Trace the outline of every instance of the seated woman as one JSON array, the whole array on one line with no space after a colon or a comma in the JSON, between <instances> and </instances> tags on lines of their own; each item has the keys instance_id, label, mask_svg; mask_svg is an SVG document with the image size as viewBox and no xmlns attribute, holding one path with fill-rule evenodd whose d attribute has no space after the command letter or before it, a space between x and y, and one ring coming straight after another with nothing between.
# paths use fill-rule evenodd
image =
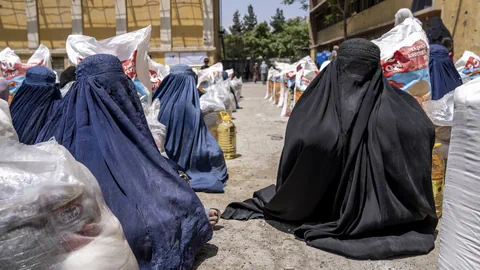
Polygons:
<instances>
[{"instance_id":1,"label":"seated woman","mask_svg":"<svg viewBox=\"0 0 480 270\"><path fill-rule=\"evenodd\" d=\"M27 70L25 79L13 99L10 108L12 114L14 127L18 134L20 141L25 144L34 144L37 137L41 129L44 125L52 108L53 102L55 100L61 99L61 95L55 84L56 80L56 76L53 71L43 66L34 66Z\"/></svg>"},{"instance_id":2,"label":"seated woman","mask_svg":"<svg viewBox=\"0 0 480 270\"><path fill-rule=\"evenodd\" d=\"M446 94L455 89L462 84L461 76L456 69L454 64L451 60L449 54L449 50L442 45L436 44L430 44L430 53L429 66L431 89L431 99L436 100L440 99Z\"/></svg>"},{"instance_id":3,"label":"seated woman","mask_svg":"<svg viewBox=\"0 0 480 270\"><path fill-rule=\"evenodd\" d=\"M133 82L124 74L120 59L111 55L100 54L85 58L77 67L77 80L62 100L55 101L55 107L35 142L43 142L54 138L71 152L77 161L81 162L91 171L98 181L104 196L105 202L121 223L127 240L139 264L141 269L188 269L192 267L197 250L212 237L212 229L205 214L205 210L198 197L161 155L148 128L147 122Z\"/></svg>"},{"instance_id":4,"label":"seated woman","mask_svg":"<svg viewBox=\"0 0 480 270\"><path fill-rule=\"evenodd\" d=\"M178 164L189 177L191 187L196 191L219 193L224 192L224 186L228 178L226 163L221 149L217 142L208 129L204 121L201 113L199 97L196 87L196 75L190 67L185 65L176 65L171 70L170 74L164 79L155 93L153 99L159 98L161 104L158 119L166 128L165 145L165 149L169 158Z\"/></svg>"},{"instance_id":5,"label":"seated woman","mask_svg":"<svg viewBox=\"0 0 480 270\"><path fill-rule=\"evenodd\" d=\"M276 187L272 185L254 193L254 198L241 203L233 203L228 206L222 217L228 219L246 220L256 218L264 218L277 226L293 226L296 237L314 247L356 259L382 259L395 256L425 254L434 248L434 234L437 223L431 180L431 157L434 140L434 127L416 100L407 93L392 87L384 77L380 63L380 50L376 45L364 39L350 39L339 47L338 55L327 68L315 78L295 106L288 123L283 151L279 167Z\"/></svg>"}]
</instances>

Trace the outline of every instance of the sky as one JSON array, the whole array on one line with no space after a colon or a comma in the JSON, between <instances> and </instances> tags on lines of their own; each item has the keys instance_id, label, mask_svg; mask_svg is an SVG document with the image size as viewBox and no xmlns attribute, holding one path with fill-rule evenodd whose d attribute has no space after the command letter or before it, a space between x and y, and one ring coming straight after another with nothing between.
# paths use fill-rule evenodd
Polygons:
<instances>
[{"instance_id":1,"label":"sky","mask_svg":"<svg viewBox=\"0 0 480 270\"><path fill-rule=\"evenodd\" d=\"M282 0L221 0L222 10L221 18L222 20L222 26L226 29L233 24L232 20L234 12L238 9L241 15L241 19L247 13L247 9L248 5L252 5L257 16L258 23L265 21L269 22L271 18L275 13L276 9L279 8L283 10L286 19L293 18L299 16L307 16L309 12L301 10L299 3L289 6L281 4Z\"/></svg>"}]
</instances>

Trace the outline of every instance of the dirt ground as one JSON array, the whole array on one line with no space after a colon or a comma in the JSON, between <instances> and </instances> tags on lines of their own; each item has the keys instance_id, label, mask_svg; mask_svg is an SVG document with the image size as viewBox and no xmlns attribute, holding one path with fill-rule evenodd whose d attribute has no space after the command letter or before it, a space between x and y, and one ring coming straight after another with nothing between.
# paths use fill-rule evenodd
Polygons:
<instances>
[{"instance_id":1,"label":"dirt ground","mask_svg":"<svg viewBox=\"0 0 480 270\"><path fill-rule=\"evenodd\" d=\"M256 220L244 222L240 221L221 220L214 233L213 239L198 253L194 269L353 269L357 270L364 269L436 269L438 254L438 238L436 244L437 248L428 255L391 260L379 261L358 261L348 259L307 246L304 242L294 239L293 235L280 232L261 220ZM283 139L288 119L280 116L280 110L269 101L263 99L266 87L260 84L246 83L243 87L243 99L240 105L244 108L234 114L237 131L237 151L242 157L227 162L230 178L224 194L213 194L197 193L205 206L218 208L223 211L230 202L241 201L251 197L254 191L275 183L278 164L283 145Z\"/></svg>"}]
</instances>

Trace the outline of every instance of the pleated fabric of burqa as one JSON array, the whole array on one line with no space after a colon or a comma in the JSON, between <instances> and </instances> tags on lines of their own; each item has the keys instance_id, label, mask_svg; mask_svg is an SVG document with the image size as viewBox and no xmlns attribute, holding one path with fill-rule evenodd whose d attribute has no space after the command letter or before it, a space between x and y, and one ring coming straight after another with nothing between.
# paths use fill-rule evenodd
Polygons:
<instances>
[{"instance_id":1,"label":"pleated fabric of burqa","mask_svg":"<svg viewBox=\"0 0 480 270\"><path fill-rule=\"evenodd\" d=\"M454 64L451 60L449 56L449 52L447 48L441 45L436 44L432 44L430 47L430 54L429 67L431 87L431 99L436 100L440 99L446 94L453 90L454 90L462 84L461 76L456 69Z\"/></svg>"},{"instance_id":2,"label":"pleated fabric of burqa","mask_svg":"<svg viewBox=\"0 0 480 270\"><path fill-rule=\"evenodd\" d=\"M55 109L40 132L36 142L42 142L54 138L71 152L74 157L91 171L99 183L106 203L120 222L127 240L136 257L141 269L190 269L194 262L196 251L212 237L212 232L203 206L196 195L184 180L179 177L158 150L148 126L142 107L133 83L124 73L120 60L116 56L100 54L85 58L77 67L77 80L63 99L54 103Z\"/></svg>"},{"instance_id":3,"label":"pleated fabric of burqa","mask_svg":"<svg viewBox=\"0 0 480 270\"><path fill-rule=\"evenodd\" d=\"M199 96L196 86L196 76L192 69L186 65L176 65L171 70L169 75L164 79L155 93L153 99L158 98L161 104L158 119L166 128L165 145L165 149L169 158L178 164L189 177L191 186L195 191L204 192L219 193L224 192L224 187L228 177L227 169L223 153L220 147L206 125L201 112Z\"/></svg>"},{"instance_id":4,"label":"pleated fabric of burqa","mask_svg":"<svg viewBox=\"0 0 480 270\"><path fill-rule=\"evenodd\" d=\"M334 253L357 259L382 259L397 256L425 254L434 249L434 232L437 225L431 179L431 157L434 140L434 127L415 99L407 93L392 87L384 78L380 64L380 50L375 44L362 39L352 39L341 44L338 56L310 85L295 106L288 123L276 184L255 192L253 198L241 203L230 203L222 218L242 220L262 218L281 229L293 227L295 236L311 246Z\"/></svg>"},{"instance_id":5,"label":"pleated fabric of burqa","mask_svg":"<svg viewBox=\"0 0 480 270\"><path fill-rule=\"evenodd\" d=\"M14 127L17 132L20 141L25 144L34 144L39 132L45 123L52 108L53 102L55 100L61 99L61 94L55 85L56 79L55 73L51 70L43 66L36 66L27 70L25 81L21 85L13 99L10 108Z\"/></svg>"}]
</instances>

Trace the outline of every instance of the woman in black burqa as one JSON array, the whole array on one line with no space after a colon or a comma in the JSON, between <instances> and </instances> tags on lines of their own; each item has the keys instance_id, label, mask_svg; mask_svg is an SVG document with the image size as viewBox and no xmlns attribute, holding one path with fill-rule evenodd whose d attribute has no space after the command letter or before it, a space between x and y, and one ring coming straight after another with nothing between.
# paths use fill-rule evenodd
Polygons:
<instances>
[{"instance_id":1,"label":"woman in black burqa","mask_svg":"<svg viewBox=\"0 0 480 270\"><path fill-rule=\"evenodd\" d=\"M286 224L295 226L294 233L297 238L316 248L358 259L382 259L397 256L424 254L434 249L434 233L437 223L431 181L431 157L434 140L434 127L416 100L407 93L394 88L384 78L380 64L380 50L376 45L364 39L351 39L340 46L338 57L313 81L295 106L288 123L283 151L277 177L277 184L255 192L253 198L241 203L232 203L226 208L223 218L242 220L264 218L275 226L286 228Z\"/></svg>"}]
</instances>

